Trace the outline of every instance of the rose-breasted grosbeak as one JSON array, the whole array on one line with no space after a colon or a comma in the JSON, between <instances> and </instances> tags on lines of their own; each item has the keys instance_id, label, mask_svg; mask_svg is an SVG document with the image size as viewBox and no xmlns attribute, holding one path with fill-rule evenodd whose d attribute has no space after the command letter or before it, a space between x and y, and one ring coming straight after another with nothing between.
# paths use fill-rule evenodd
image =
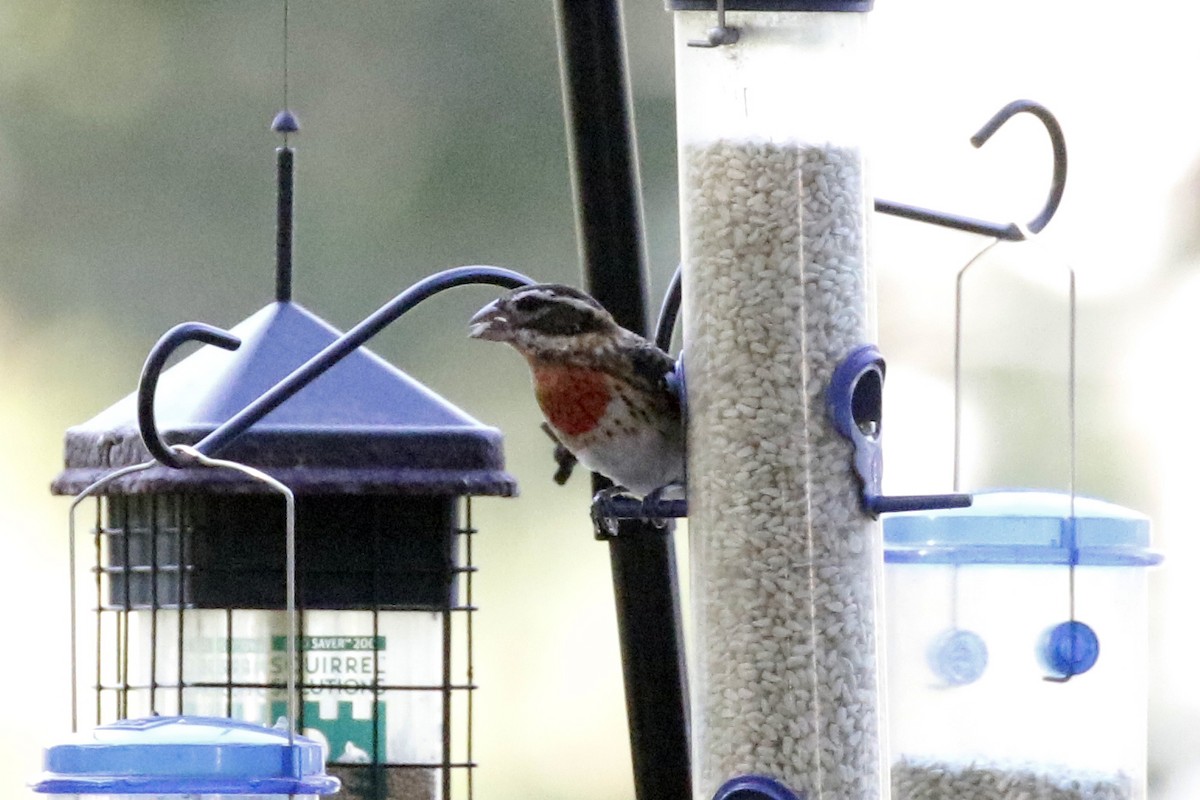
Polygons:
<instances>
[{"instance_id":1,"label":"rose-breasted grosbeak","mask_svg":"<svg viewBox=\"0 0 1200 800\"><path fill-rule=\"evenodd\" d=\"M678 398L668 384L675 360L646 339L618 325L609 313L589 295L565 285L543 284L518 288L481 309L470 319L470 337L509 343L529 361L538 404L556 439L586 467L605 476L636 495L643 496L669 485L683 483L685 476L685 432Z\"/></svg>"}]
</instances>

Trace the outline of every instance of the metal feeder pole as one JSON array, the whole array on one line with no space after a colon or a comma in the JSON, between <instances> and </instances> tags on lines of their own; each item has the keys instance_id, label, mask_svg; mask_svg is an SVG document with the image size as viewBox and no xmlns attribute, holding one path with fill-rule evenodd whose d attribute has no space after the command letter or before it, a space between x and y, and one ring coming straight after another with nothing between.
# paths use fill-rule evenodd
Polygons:
<instances>
[{"instance_id":1,"label":"metal feeder pole","mask_svg":"<svg viewBox=\"0 0 1200 800\"><path fill-rule=\"evenodd\" d=\"M638 174L619 0L556 0L565 112L577 213L577 233L587 290L612 313L621 326L648 335L646 268ZM620 520L616 535L608 537L621 648L636 797L640 800L691 800L691 786L682 627L672 529L643 520ZM608 483L594 474L593 485L597 491Z\"/></svg>"}]
</instances>

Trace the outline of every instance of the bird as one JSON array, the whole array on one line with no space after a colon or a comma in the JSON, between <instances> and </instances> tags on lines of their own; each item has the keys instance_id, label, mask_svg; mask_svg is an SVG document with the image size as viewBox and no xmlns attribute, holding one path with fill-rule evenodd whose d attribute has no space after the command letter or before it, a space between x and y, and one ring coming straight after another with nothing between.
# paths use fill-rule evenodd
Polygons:
<instances>
[{"instance_id":1,"label":"bird","mask_svg":"<svg viewBox=\"0 0 1200 800\"><path fill-rule=\"evenodd\" d=\"M531 370L535 396L552 437L584 466L610 479L616 487L638 497L657 496L666 488L685 484L686 432L679 397L673 381L675 359L643 337L620 326L600 303L583 291L561 284L537 284L519 287L481 308L469 321L470 338L507 343L525 358Z\"/></svg>"}]
</instances>

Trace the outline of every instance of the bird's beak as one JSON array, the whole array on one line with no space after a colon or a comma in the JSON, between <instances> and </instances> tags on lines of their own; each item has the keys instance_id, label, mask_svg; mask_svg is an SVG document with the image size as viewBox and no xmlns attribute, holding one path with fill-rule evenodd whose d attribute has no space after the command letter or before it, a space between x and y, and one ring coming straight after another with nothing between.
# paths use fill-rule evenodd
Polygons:
<instances>
[{"instance_id":1,"label":"bird's beak","mask_svg":"<svg viewBox=\"0 0 1200 800\"><path fill-rule=\"evenodd\" d=\"M498 299L479 310L469 321L470 328L469 337L495 341L504 341L508 339L511 329L500 300Z\"/></svg>"}]
</instances>

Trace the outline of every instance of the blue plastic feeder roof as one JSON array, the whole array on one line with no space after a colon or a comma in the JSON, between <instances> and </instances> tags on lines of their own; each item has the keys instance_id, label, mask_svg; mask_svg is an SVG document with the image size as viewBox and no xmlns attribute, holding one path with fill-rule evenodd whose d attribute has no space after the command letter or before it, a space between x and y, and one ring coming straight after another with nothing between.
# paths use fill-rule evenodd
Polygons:
<instances>
[{"instance_id":1,"label":"blue plastic feeder roof","mask_svg":"<svg viewBox=\"0 0 1200 800\"><path fill-rule=\"evenodd\" d=\"M214 455L261 467L300 494L516 495L516 482L504 469L501 432L481 423L364 348L357 349ZM207 345L163 373L157 393L157 417L164 439L170 443L196 443L340 336L340 332L295 302L274 302L231 329L243 342L234 352ZM131 394L89 421L66 431L65 468L51 487L58 494L74 494L113 469L149 460L136 424L136 395ZM109 484L106 494L130 494L185 491L199 485L206 491L263 493L270 490L233 472L195 468L178 470L159 465Z\"/></svg>"},{"instance_id":2,"label":"blue plastic feeder roof","mask_svg":"<svg viewBox=\"0 0 1200 800\"><path fill-rule=\"evenodd\" d=\"M45 748L43 774L31 785L35 792L59 795L110 795L141 794L202 796L239 795L316 795L337 792L340 780L325 773L322 750L319 742L297 735L290 741L286 730L221 718L199 717L153 717L114 722L77 735L67 742Z\"/></svg>"},{"instance_id":3,"label":"blue plastic feeder roof","mask_svg":"<svg viewBox=\"0 0 1200 800\"><path fill-rule=\"evenodd\" d=\"M1149 566L1161 563L1162 555L1150 549L1150 521L1145 515L1104 501L1075 496L1073 518L1070 494L1032 490L998 490L975 493L972 507L890 514L883 519L886 563L972 564L1073 564L1097 566Z\"/></svg>"}]
</instances>

